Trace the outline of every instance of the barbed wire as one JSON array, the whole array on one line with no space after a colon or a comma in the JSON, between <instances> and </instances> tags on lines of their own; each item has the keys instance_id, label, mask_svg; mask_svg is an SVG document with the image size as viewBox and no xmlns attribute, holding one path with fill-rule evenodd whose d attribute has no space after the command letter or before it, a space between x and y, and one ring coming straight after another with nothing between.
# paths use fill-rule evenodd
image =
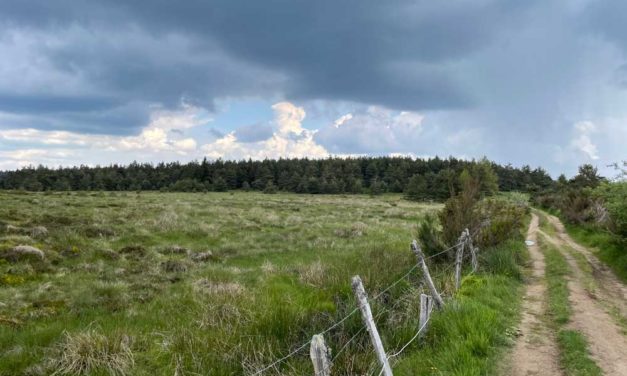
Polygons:
<instances>
[{"instance_id":1,"label":"barbed wire","mask_svg":"<svg viewBox=\"0 0 627 376\"><path fill-rule=\"evenodd\" d=\"M427 319L411 339L398 351L394 353L387 356L386 358L388 361L392 358L396 357L399 355L418 338L427 325L430 320L431 316L430 315ZM382 376L384 369L383 366L378 376Z\"/></svg>"},{"instance_id":2,"label":"barbed wire","mask_svg":"<svg viewBox=\"0 0 627 376\"><path fill-rule=\"evenodd\" d=\"M291 357L296 355L310 344L310 340L308 340L300 346L286 355L259 370L252 374L252 376L259 375ZM403 275L391 284L371 298L367 298L369 303L377 299L397 285L419 267L419 263L416 263ZM359 310L358 306L341 319L323 331L317 334L323 335L338 327L340 325L347 320ZM459 241L455 244L437 253L424 258L425 261L443 254L465 243L465 239ZM352 342L356 337L365 327L364 326L343 346L334 359L338 358L340 352L345 350L350 342ZM409 344L415 340L426 325L428 321L428 319L423 326L406 346L401 349L402 352ZM481 226L474 230L472 235L468 235L472 238L477 235L483 226ZM397 356L398 354L393 355Z\"/></svg>"}]
</instances>

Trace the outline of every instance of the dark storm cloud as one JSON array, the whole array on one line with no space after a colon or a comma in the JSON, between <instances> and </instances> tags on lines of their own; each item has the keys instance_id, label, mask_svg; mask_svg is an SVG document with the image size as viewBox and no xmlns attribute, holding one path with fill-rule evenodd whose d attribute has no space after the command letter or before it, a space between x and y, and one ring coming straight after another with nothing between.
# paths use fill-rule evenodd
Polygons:
<instances>
[{"instance_id":1,"label":"dark storm cloud","mask_svg":"<svg viewBox=\"0 0 627 376\"><path fill-rule=\"evenodd\" d=\"M444 1L422 0L278 0L256 1L230 0L100 0L90 1L0 0L0 128L14 127L73 130L81 133L134 134L149 122L153 109L175 109L185 103L211 111L216 100L271 98L292 101L307 108L307 120L316 119L309 107L312 102L342 109L334 118L318 119L316 140L333 152L405 152L475 156L485 155L501 161L551 163L554 171L567 165L571 171L584 160L576 155L578 135L572 126L580 121L591 121L598 130L585 136L598 146L600 160L616 161L625 155L620 137L601 138L605 132L624 132L627 68L627 2L619 0L458 0ZM393 110L418 112L426 118L421 132L409 134L402 127L389 130L387 120L362 114L371 104ZM258 140L267 135L267 129L242 127L236 131L238 140ZM358 120L333 128L333 119L352 111ZM224 135L216 129L213 137Z\"/></svg>"},{"instance_id":2,"label":"dark storm cloud","mask_svg":"<svg viewBox=\"0 0 627 376\"><path fill-rule=\"evenodd\" d=\"M238 140L245 143L261 141L265 140L271 137L273 133L273 128L269 125L260 123L256 124L245 126L240 127L235 130L235 135Z\"/></svg>"},{"instance_id":3,"label":"dark storm cloud","mask_svg":"<svg viewBox=\"0 0 627 376\"><path fill-rule=\"evenodd\" d=\"M620 0L606 0L602 1L594 1L587 7L583 17L583 23L598 35L615 44L625 52L627 52L627 27L626 29L627 2Z\"/></svg>"},{"instance_id":4,"label":"dark storm cloud","mask_svg":"<svg viewBox=\"0 0 627 376\"><path fill-rule=\"evenodd\" d=\"M44 130L63 130L81 133L116 135L126 135L149 122L150 118L150 106L142 102L138 103L132 102L120 106L101 109L87 109L83 106L74 106L71 111L67 111L68 107L67 103L55 107L48 105L43 106L47 111L33 109L15 113L5 118L0 117L0 125L7 128L34 128ZM59 99L53 99L53 103ZM0 111L6 111L7 107Z\"/></svg>"},{"instance_id":5,"label":"dark storm cloud","mask_svg":"<svg viewBox=\"0 0 627 376\"><path fill-rule=\"evenodd\" d=\"M0 111L15 113L25 113L32 114L62 112L72 111L85 112L103 110L119 105L118 101L108 98L66 96L58 95L54 96L50 95L17 95L0 93Z\"/></svg>"},{"instance_id":6,"label":"dark storm cloud","mask_svg":"<svg viewBox=\"0 0 627 376\"><path fill-rule=\"evenodd\" d=\"M70 101L61 94L41 92L31 98L22 98L20 113L32 102L34 112L43 105L37 98L47 97L46 111L91 112L90 106L100 105L97 98L102 91L120 101L135 101L175 107L183 101L210 109L215 99L225 97L282 95L292 99L330 99L383 105L402 110L446 109L467 107L475 103L471 90L458 81L455 67L449 65L485 47L502 31L515 26L535 2L483 0L475 2L391 1L271 1L193 0L175 3L170 1L104 1L86 2L65 0L58 2L25 0L17 2L0 1L0 29L38 35L38 43L29 46L38 57L49 63L40 75L60 73L81 79L88 93L84 100ZM20 103L4 103L4 111L12 112Z\"/></svg>"}]
</instances>

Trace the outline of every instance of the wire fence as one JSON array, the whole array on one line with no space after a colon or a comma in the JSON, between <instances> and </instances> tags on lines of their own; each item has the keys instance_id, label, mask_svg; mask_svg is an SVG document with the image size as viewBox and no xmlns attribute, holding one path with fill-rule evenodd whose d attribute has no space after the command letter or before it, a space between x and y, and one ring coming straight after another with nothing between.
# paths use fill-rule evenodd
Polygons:
<instances>
[{"instance_id":1,"label":"wire fence","mask_svg":"<svg viewBox=\"0 0 627 376\"><path fill-rule=\"evenodd\" d=\"M371 304L402 282L414 272L418 268L427 260L440 256L455 249L460 253L460 247L462 252L464 247L472 246L472 241L484 226L480 226L471 234L466 230L462 234L457 243L447 248L432 255L425 257L420 261L415 264L400 277L373 296L366 299L366 304ZM431 318L431 312L434 306L430 306L429 311L426 316L426 321L422 322L415 334L398 350L386 356L384 360L388 361L399 356L426 331L429 322ZM311 345L312 340L307 340L285 355L271 363L255 371L252 376L260 375L295 356ZM317 374L326 375L330 374L330 366L340 357L365 329L369 329L365 322L356 333L351 338L347 340L336 354L330 359L326 363L325 367ZM359 311L361 307L359 305L330 326L316 334L320 336L327 334L337 328ZM455 264L450 264L438 272L438 279L443 278ZM373 321L377 321L382 316L391 310L382 309L375 317ZM386 369L385 365L382 365L378 376L383 375ZM465 253L463 258L467 258L469 253Z\"/></svg>"}]
</instances>

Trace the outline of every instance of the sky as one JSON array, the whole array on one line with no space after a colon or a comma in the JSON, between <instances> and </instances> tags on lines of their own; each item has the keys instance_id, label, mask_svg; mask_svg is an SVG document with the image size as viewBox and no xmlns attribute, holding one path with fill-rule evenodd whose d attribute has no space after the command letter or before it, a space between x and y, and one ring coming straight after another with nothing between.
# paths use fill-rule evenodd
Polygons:
<instances>
[{"instance_id":1,"label":"sky","mask_svg":"<svg viewBox=\"0 0 627 376\"><path fill-rule=\"evenodd\" d=\"M399 155L417 157L452 156L469 159L485 156L502 164L542 166L555 177L561 173L571 177L582 163L591 163L608 176L612 174L607 165L627 158L627 2L618 0L456 0L444 1L422 0L276 0L254 1L228 0L107 0L82 1L78 0L0 0L0 171L30 165L60 166L212 159Z\"/></svg>"}]
</instances>

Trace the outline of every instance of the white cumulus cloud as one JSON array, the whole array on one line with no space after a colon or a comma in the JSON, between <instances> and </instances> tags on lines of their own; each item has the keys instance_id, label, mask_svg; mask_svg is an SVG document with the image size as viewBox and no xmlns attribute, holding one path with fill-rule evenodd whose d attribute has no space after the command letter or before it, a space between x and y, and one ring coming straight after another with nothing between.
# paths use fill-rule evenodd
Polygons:
<instances>
[{"instance_id":1,"label":"white cumulus cloud","mask_svg":"<svg viewBox=\"0 0 627 376\"><path fill-rule=\"evenodd\" d=\"M302 127L302 123L306 115L304 108L296 106L289 102L280 102L271 106L275 113L274 123L277 129L268 140L253 142L244 142L237 139L236 132L231 132L209 144L205 144L201 148L207 157L211 158L236 159L245 159L250 158L254 159L275 158L285 157L290 158L300 158L304 157L321 158L328 156L328 151L323 147L317 144L314 139L315 132Z\"/></svg>"},{"instance_id":2,"label":"white cumulus cloud","mask_svg":"<svg viewBox=\"0 0 627 376\"><path fill-rule=\"evenodd\" d=\"M591 134L596 132L597 129L595 124L589 121L582 121L574 124L575 135L571 142L571 145L574 149L583 154L588 158L592 160L596 160L599 159L598 151L596 144L592 142Z\"/></svg>"},{"instance_id":3,"label":"white cumulus cloud","mask_svg":"<svg viewBox=\"0 0 627 376\"><path fill-rule=\"evenodd\" d=\"M180 110L172 111L154 110L150 122L138 135L122 136L88 134L65 131L50 131L31 128L21 129L0 129L0 145L11 145L11 150L0 151L0 156L3 160L0 168L4 169L17 168L28 165L44 164L49 166L70 165L81 163L94 164L99 163L106 164L114 162L129 162L133 160L148 161L156 161L184 156L197 157L197 141L193 138L184 136L182 130L199 126L209 121L204 110L184 104Z\"/></svg>"}]
</instances>

